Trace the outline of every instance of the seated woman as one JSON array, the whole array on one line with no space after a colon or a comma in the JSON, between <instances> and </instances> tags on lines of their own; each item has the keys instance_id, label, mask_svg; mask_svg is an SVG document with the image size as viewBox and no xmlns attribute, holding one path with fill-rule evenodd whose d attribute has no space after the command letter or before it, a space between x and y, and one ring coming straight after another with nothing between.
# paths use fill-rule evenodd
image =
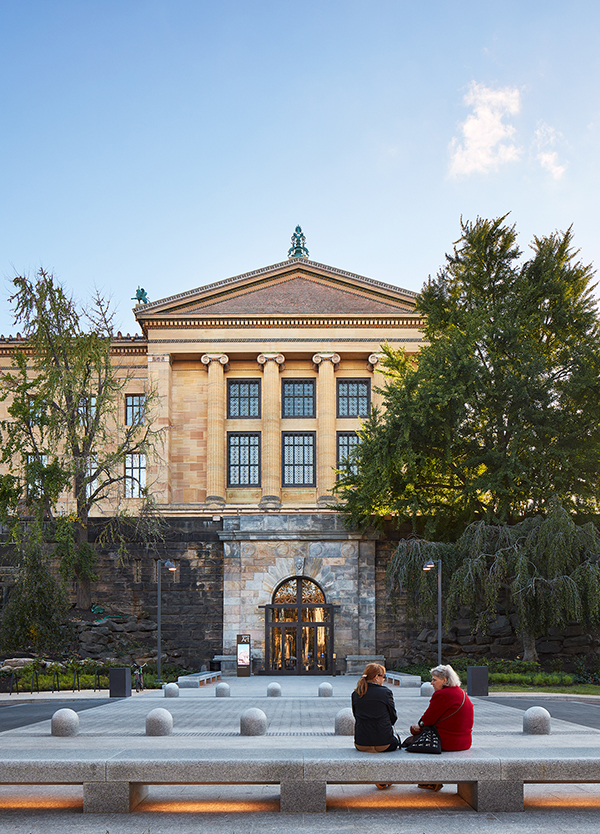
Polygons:
<instances>
[{"instance_id":1,"label":"seated woman","mask_svg":"<svg viewBox=\"0 0 600 834\"><path fill-rule=\"evenodd\" d=\"M397 715L393 695L390 689L383 685L386 672L385 668L379 664L370 663L366 667L352 696L352 709L355 719L355 728L354 741L356 749L363 752L390 752L396 750L399 746L399 741L393 731L393 726L397 720Z\"/></svg>"},{"instance_id":2,"label":"seated woman","mask_svg":"<svg viewBox=\"0 0 600 834\"><path fill-rule=\"evenodd\" d=\"M416 724L409 727L412 737L404 742L405 747L414 738L418 737L424 727L435 726L441 741L442 751L454 751L470 749L472 742L472 732L474 717L473 704L460 686L460 680L451 665L441 665L431 669L432 683L434 690L427 709ZM422 789L439 790L443 785L439 783L419 784Z\"/></svg>"}]
</instances>

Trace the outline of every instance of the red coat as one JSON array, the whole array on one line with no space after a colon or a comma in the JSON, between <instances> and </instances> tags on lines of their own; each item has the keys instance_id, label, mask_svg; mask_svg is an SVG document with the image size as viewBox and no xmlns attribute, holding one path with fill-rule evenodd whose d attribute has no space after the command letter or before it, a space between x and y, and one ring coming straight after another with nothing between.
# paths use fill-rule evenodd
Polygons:
<instances>
[{"instance_id":1,"label":"red coat","mask_svg":"<svg viewBox=\"0 0 600 834\"><path fill-rule=\"evenodd\" d=\"M474 716L473 704L465 693L463 706L459 709L463 695L463 690L457 686L452 687L445 687L433 694L427 709L421 718L420 723L424 726L431 726L435 725L440 737L442 749L448 751L465 750L470 748L472 743L472 732ZM446 720L442 720L445 716L449 716Z\"/></svg>"}]
</instances>

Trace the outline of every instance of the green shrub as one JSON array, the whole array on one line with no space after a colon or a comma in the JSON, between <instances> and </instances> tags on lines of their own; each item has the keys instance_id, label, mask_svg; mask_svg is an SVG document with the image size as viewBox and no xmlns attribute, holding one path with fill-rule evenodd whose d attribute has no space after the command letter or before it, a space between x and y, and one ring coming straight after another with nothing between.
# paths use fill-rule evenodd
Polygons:
<instances>
[{"instance_id":1,"label":"green shrub","mask_svg":"<svg viewBox=\"0 0 600 834\"><path fill-rule=\"evenodd\" d=\"M490 683L499 684L516 684L534 686L572 686L576 679L570 675L555 672L547 673L540 671L539 664L535 662L525 662L517 660L490 659L489 664L480 659L460 658L450 664L461 675L462 683L466 684L466 670L468 666L488 666ZM429 680L431 665L427 664L413 664L396 670L406 674L420 675L423 680Z\"/></svg>"}]
</instances>

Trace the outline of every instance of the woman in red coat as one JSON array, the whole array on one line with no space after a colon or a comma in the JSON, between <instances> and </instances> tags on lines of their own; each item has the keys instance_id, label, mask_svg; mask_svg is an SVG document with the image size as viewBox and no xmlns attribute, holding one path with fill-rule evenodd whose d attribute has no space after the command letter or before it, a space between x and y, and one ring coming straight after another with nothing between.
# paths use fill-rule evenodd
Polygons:
<instances>
[{"instance_id":1,"label":"woman in red coat","mask_svg":"<svg viewBox=\"0 0 600 834\"><path fill-rule=\"evenodd\" d=\"M435 726L439 735L443 751L456 751L470 749L472 742L472 732L474 717L473 704L460 686L460 680L454 669L449 665L440 665L431 670L434 691L427 709L417 724L410 727L410 731L413 736L418 736L424 727ZM425 789L438 790L443 786L438 783L418 785Z\"/></svg>"}]
</instances>

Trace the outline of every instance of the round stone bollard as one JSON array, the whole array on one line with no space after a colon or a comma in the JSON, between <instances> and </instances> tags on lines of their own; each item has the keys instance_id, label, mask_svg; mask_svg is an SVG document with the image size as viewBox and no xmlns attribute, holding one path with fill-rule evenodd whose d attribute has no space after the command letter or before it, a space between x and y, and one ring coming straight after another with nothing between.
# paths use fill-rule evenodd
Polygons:
<instances>
[{"instance_id":1,"label":"round stone bollard","mask_svg":"<svg viewBox=\"0 0 600 834\"><path fill-rule=\"evenodd\" d=\"M171 735L173 728L173 718L170 712L163 708L156 708L147 714L145 727L147 736L160 736Z\"/></svg>"},{"instance_id":2,"label":"round stone bollard","mask_svg":"<svg viewBox=\"0 0 600 834\"><path fill-rule=\"evenodd\" d=\"M164 697L168 698L172 698L179 697L179 687L177 683L173 682L171 683L167 683L164 688Z\"/></svg>"},{"instance_id":3,"label":"round stone bollard","mask_svg":"<svg viewBox=\"0 0 600 834\"><path fill-rule=\"evenodd\" d=\"M79 716L74 710L67 708L57 710L52 716L51 721L51 735L65 737L78 735L79 729Z\"/></svg>"},{"instance_id":4,"label":"round stone bollard","mask_svg":"<svg viewBox=\"0 0 600 834\"><path fill-rule=\"evenodd\" d=\"M330 683L324 682L319 685L318 690L318 697L333 697L333 687Z\"/></svg>"},{"instance_id":5,"label":"round stone bollard","mask_svg":"<svg viewBox=\"0 0 600 834\"><path fill-rule=\"evenodd\" d=\"M267 718L264 712L257 708L249 708L241 715L240 722L240 734L246 736L256 736L266 734L267 726Z\"/></svg>"},{"instance_id":6,"label":"round stone bollard","mask_svg":"<svg viewBox=\"0 0 600 834\"><path fill-rule=\"evenodd\" d=\"M282 690L280 684L276 682L273 682L268 685L267 690L267 697L280 697L282 694Z\"/></svg>"},{"instance_id":7,"label":"round stone bollard","mask_svg":"<svg viewBox=\"0 0 600 834\"><path fill-rule=\"evenodd\" d=\"M533 706L526 710L523 715L523 734L551 734L551 715L545 708L538 706Z\"/></svg>"},{"instance_id":8,"label":"round stone bollard","mask_svg":"<svg viewBox=\"0 0 600 834\"><path fill-rule=\"evenodd\" d=\"M230 697L230 685L224 682L220 682L216 687L215 692L216 697Z\"/></svg>"},{"instance_id":9,"label":"round stone bollard","mask_svg":"<svg viewBox=\"0 0 600 834\"><path fill-rule=\"evenodd\" d=\"M433 686L430 682L426 682L421 684L420 691L420 695L426 697L431 697L435 691Z\"/></svg>"},{"instance_id":10,"label":"round stone bollard","mask_svg":"<svg viewBox=\"0 0 600 834\"><path fill-rule=\"evenodd\" d=\"M351 708L343 708L335 715L335 735L342 735L349 736L354 735L355 721Z\"/></svg>"}]
</instances>

